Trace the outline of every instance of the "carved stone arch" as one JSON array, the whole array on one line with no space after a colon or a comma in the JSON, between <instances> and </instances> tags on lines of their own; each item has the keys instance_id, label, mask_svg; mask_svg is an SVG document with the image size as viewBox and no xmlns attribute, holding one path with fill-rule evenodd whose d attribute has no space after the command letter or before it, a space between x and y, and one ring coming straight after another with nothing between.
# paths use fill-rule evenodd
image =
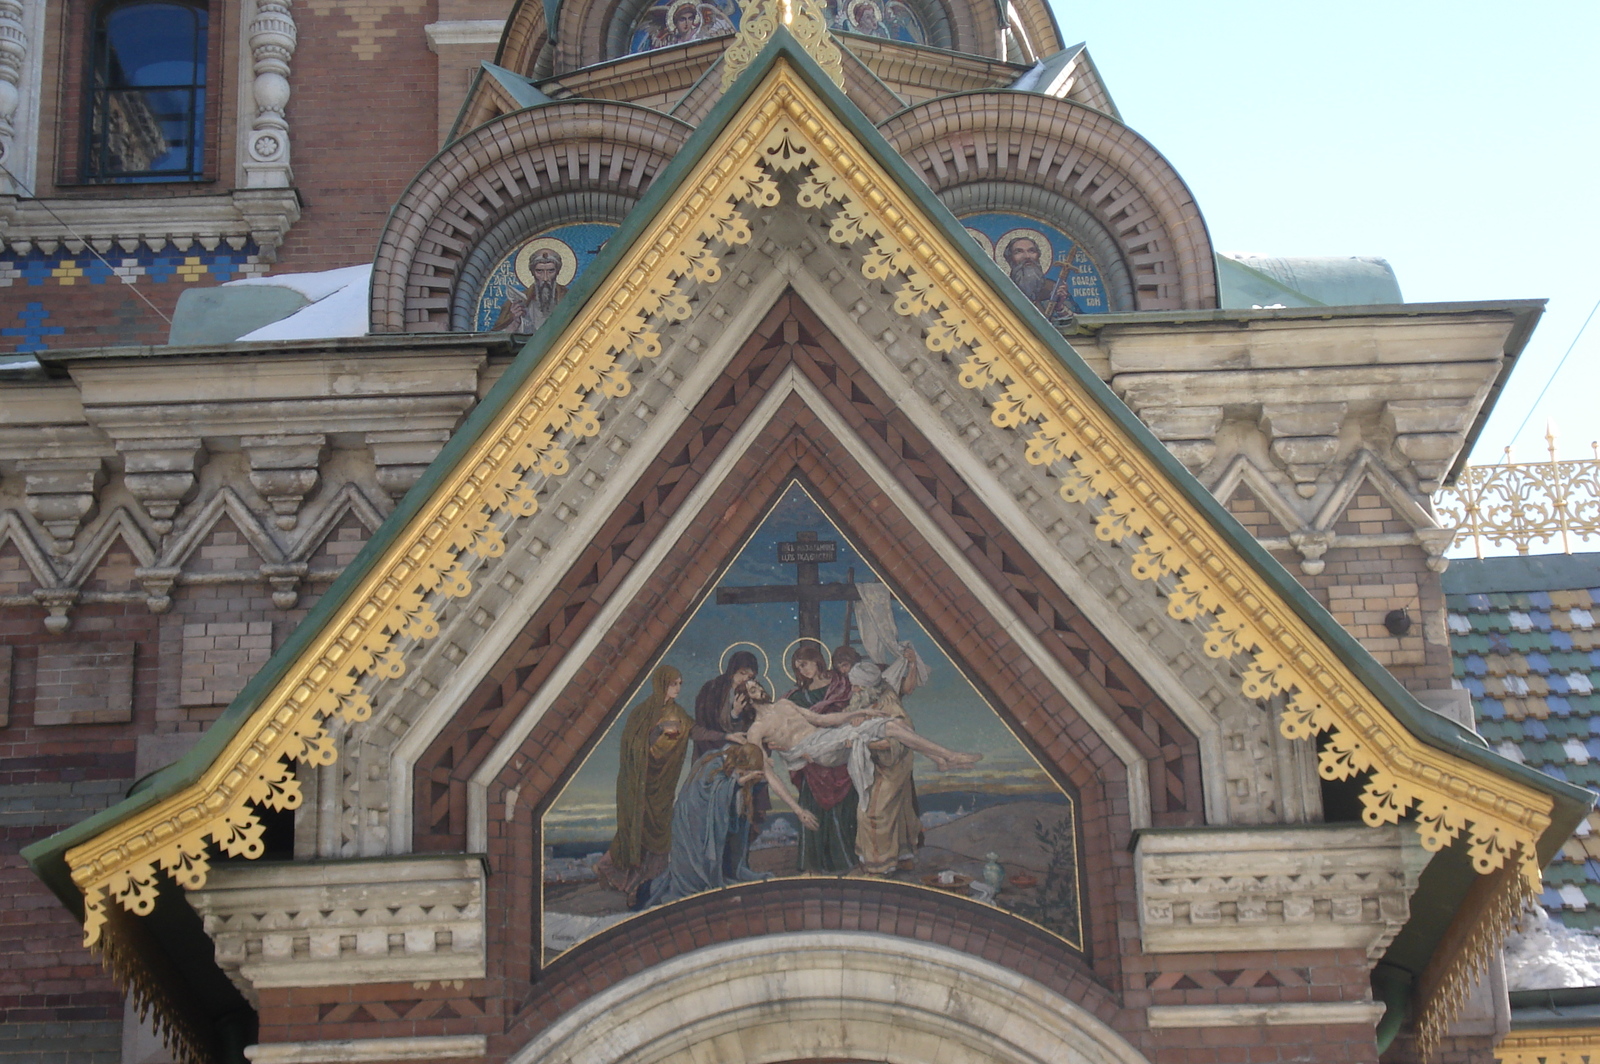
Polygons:
<instances>
[{"instance_id":1,"label":"carved stone arch","mask_svg":"<svg viewBox=\"0 0 1600 1064\"><path fill-rule=\"evenodd\" d=\"M413 181L390 214L374 264L370 317L372 333L443 332L450 328L454 294L471 253L506 219L533 202L580 191L636 200L686 140L691 128L679 120L633 104L585 100L551 104L511 114L472 131L437 155Z\"/></svg>"},{"instance_id":2,"label":"carved stone arch","mask_svg":"<svg viewBox=\"0 0 1600 1064\"><path fill-rule=\"evenodd\" d=\"M517 0L510 14L494 60L497 65L529 77L537 77L550 72L539 70L541 58L546 66L551 64L552 50L544 0Z\"/></svg>"},{"instance_id":3,"label":"carved stone arch","mask_svg":"<svg viewBox=\"0 0 1600 1064\"><path fill-rule=\"evenodd\" d=\"M1032 62L1045 58L1064 49L1066 45L1050 6L1040 0L1013 0L1005 4L1008 29L1016 40L1023 61Z\"/></svg>"},{"instance_id":4,"label":"carved stone arch","mask_svg":"<svg viewBox=\"0 0 1600 1064\"><path fill-rule=\"evenodd\" d=\"M1141 1064L1147 1058L1090 1010L1058 989L983 958L946 946L883 934L807 931L722 942L672 957L617 982L563 1016L510 1056L508 1064L597 1064L621 1059L640 1064L681 1064L708 1059L737 1059L756 1064L802 1059L867 1059L894 1064L916 1064L935 1059L956 1064Z\"/></svg>"},{"instance_id":5,"label":"carved stone arch","mask_svg":"<svg viewBox=\"0 0 1600 1064\"><path fill-rule=\"evenodd\" d=\"M1133 279L1119 244L1103 224L1086 208L1053 191L1033 186L996 182L981 182L957 186L940 193L940 200L958 217L985 211L1020 214L1051 222L1083 243L1101 271L1113 313L1136 310Z\"/></svg>"},{"instance_id":6,"label":"carved stone arch","mask_svg":"<svg viewBox=\"0 0 1600 1064\"><path fill-rule=\"evenodd\" d=\"M1111 117L1072 101L1008 92L978 92L937 98L912 107L879 125L880 130L938 194L977 182L1003 182L1043 188L1082 207L1113 237L1132 273L1135 310L1213 309L1217 304L1217 286L1212 246L1202 216L1187 186L1165 158L1141 136Z\"/></svg>"},{"instance_id":7,"label":"carved stone arch","mask_svg":"<svg viewBox=\"0 0 1600 1064\"><path fill-rule=\"evenodd\" d=\"M463 262L452 298L450 321L452 331L471 331L479 294L491 270L525 236L558 225L574 221L621 223L636 200L616 193L566 191L534 200L513 211L482 237Z\"/></svg>"}]
</instances>

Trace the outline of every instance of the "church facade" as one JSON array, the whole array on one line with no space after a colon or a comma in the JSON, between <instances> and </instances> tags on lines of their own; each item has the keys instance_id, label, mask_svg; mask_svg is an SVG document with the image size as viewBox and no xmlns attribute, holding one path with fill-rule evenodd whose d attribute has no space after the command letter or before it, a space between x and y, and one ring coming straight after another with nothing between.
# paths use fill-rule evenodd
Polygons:
<instances>
[{"instance_id":1,"label":"church facade","mask_svg":"<svg viewBox=\"0 0 1600 1064\"><path fill-rule=\"evenodd\" d=\"M100 5L38 31L34 76L83 114L17 106L10 136L35 162L6 234L16 277L0 305L35 316L0 389L4 700L12 879L0 1059L250 1061L916 1061L1489 1060L1508 1023L1496 949L1590 802L1588 793L1490 751L1453 676L1441 574L1449 540L1428 499L1457 469L1540 311L1530 302L1405 305L1385 264L1218 258L1181 176L1120 117L1086 50L1069 47L1043 3L682 1L435 11L420 4ZM326 145L360 126L394 173L358 182ZM310 48L350 50L343 64L303 63ZM218 67L254 75L225 91Z\"/></svg>"}]
</instances>

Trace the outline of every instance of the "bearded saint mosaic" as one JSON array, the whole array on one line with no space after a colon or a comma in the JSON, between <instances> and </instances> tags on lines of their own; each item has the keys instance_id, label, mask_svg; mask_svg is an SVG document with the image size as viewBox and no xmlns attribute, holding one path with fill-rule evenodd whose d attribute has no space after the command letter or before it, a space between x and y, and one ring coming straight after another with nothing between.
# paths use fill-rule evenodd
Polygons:
<instances>
[{"instance_id":1,"label":"bearded saint mosaic","mask_svg":"<svg viewBox=\"0 0 1600 1064\"><path fill-rule=\"evenodd\" d=\"M576 773L543 814L543 937L546 960L633 915L737 884L785 877L854 875L884 878L999 906L1082 948L1076 799L1026 748L984 695L920 624L801 483L793 482L657 660Z\"/></svg>"},{"instance_id":2,"label":"bearded saint mosaic","mask_svg":"<svg viewBox=\"0 0 1600 1064\"><path fill-rule=\"evenodd\" d=\"M736 0L675 0L647 7L635 22L629 49L630 54L644 52L733 33L739 26L741 11Z\"/></svg>"},{"instance_id":3,"label":"bearded saint mosaic","mask_svg":"<svg viewBox=\"0 0 1600 1064\"><path fill-rule=\"evenodd\" d=\"M1078 241L1047 223L1018 215L1003 213L982 213L961 218L963 225L988 257L992 258L1020 290L1050 321L1078 315L1110 312L1111 308L1100 269Z\"/></svg>"},{"instance_id":4,"label":"bearded saint mosaic","mask_svg":"<svg viewBox=\"0 0 1600 1064\"><path fill-rule=\"evenodd\" d=\"M475 331L501 331L529 335L543 325L575 280L617 228L615 224L581 223L549 229L523 241L501 259L489 273L478 300L474 318Z\"/></svg>"}]
</instances>

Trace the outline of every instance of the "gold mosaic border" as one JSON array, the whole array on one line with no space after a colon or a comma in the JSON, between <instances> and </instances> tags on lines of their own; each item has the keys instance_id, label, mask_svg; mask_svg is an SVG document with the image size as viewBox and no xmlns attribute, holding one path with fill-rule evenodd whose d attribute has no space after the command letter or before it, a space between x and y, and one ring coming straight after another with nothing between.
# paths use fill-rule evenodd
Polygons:
<instances>
[{"instance_id":1,"label":"gold mosaic border","mask_svg":"<svg viewBox=\"0 0 1600 1064\"><path fill-rule=\"evenodd\" d=\"M717 280L721 271L714 247L748 243L752 231L740 207L771 208L780 199L775 173L801 171L800 205L833 211L829 239L844 246L866 242L862 273L892 289L898 313L928 321L924 339L930 353L959 361L959 383L987 394L994 425L1033 431L1023 448L1027 462L1057 474L1063 499L1096 506L1095 529L1101 541L1132 545L1132 572L1165 588L1170 616L1199 625L1208 656L1239 660L1243 694L1253 699L1286 698L1282 732L1292 738L1329 737L1318 768L1331 781L1371 772L1362 800L1367 824L1394 823L1415 806L1423 846L1435 851L1464 834L1477 871L1491 874L1519 855L1497 911L1539 889L1536 844L1554 808L1549 796L1423 744L1403 728L1293 609L1251 575L1251 567L1056 358L911 197L866 153L787 63L779 63L685 181L678 194L553 346L551 355L486 432L197 783L68 852L67 860L86 900L86 943L98 941L109 896L135 914L153 908L158 866L190 890L205 883L208 841L232 855L259 856L263 827L251 807L294 808L301 798L287 761L332 762L337 753L323 723L335 713L354 723L371 715L363 680L400 677L406 669L401 640L429 640L440 630L430 596L459 597L471 592L471 565L504 553L503 523L537 511L537 486L569 468L563 442L599 432L592 396L627 394L630 368L661 351L660 329L685 320L692 310L679 282ZM1441 982L1442 997L1454 997L1478 960L1479 942Z\"/></svg>"}]
</instances>

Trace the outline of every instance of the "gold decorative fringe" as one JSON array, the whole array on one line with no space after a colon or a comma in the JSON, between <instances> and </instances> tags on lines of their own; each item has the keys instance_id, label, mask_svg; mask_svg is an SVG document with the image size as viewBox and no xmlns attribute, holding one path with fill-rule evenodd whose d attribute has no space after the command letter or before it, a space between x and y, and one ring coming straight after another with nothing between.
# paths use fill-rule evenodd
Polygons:
<instances>
[{"instance_id":1,"label":"gold decorative fringe","mask_svg":"<svg viewBox=\"0 0 1600 1064\"><path fill-rule=\"evenodd\" d=\"M142 920L119 907L110 906L96 948L103 965L124 993L131 997L140 1018L153 1017L153 1027L165 1044L183 1064L220 1064L220 1059L206 1023L193 1010L175 990L182 982Z\"/></svg>"},{"instance_id":2,"label":"gold decorative fringe","mask_svg":"<svg viewBox=\"0 0 1600 1064\"><path fill-rule=\"evenodd\" d=\"M259 857L264 829L256 808L293 809L302 799L289 762L330 765L339 754L326 722L335 715L353 723L370 718L369 683L404 675L409 651L440 633L436 606L470 593L477 568L506 552L505 529L538 510L540 490L569 471L567 446L601 431L598 397L627 395L632 371L662 352L662 332L691 317L688 285L718 281L724 249L751 241L748 211L772 208L780 200L779 173L795 174L797 204L820 214L832 243L862 247L861 272L891 293L895 313L918 320L932 362L954 366L954 383L983 395L994 425L1027 434L1018 448L1024 461L1055 478L1061 499L1089 507L1097 538L1123 548L1134 575L1159 587L1172 619L1193 623L1205 655L1232 663L1249 700L1285 699L1279 728L1290 739L1327 735L1318 770L1329 781L1366 775L1363 819L1372 826L1397 822L1411 810L1426 850L1464 841L1479 874L1498 873L1498 921L1458 952L1480 964L1514 918L1515 902L1540 888L1535 844L1550 823L1551 796L1421 742L1404 729L1331 647L1255 575L1249 563L1017 316L1010 303L922 211L791 70L779 64L556 343L539 369L458 464L194 785L117 824L66 854L74 880L85 893L85 943L93 946L115 909L150 913L164 874L189 890L204 885L212 845L234 856ZM820 0L754 0L728 60L768 21L836 48L819 27ZM1468 975L1445 973L1426 997L1446 1002Z\"/></svg>"},{"instance_id":3,"label":"gold decorative fringe","mask_svg":"<svg viewBox=\"0 0 1600 1064\"><path fill-rule=\"evenodd\" d=\"M1430 1061L1497 951L1502 948L1509 933L1516 928L1524 911L1533 904L1536 897L1515 862L1509 860L1498 871L1478 877L1469 889L1455 917L1439 943L1417 986L1417 1050L1422 1060Z\"/></svg>"}]
</instances>

